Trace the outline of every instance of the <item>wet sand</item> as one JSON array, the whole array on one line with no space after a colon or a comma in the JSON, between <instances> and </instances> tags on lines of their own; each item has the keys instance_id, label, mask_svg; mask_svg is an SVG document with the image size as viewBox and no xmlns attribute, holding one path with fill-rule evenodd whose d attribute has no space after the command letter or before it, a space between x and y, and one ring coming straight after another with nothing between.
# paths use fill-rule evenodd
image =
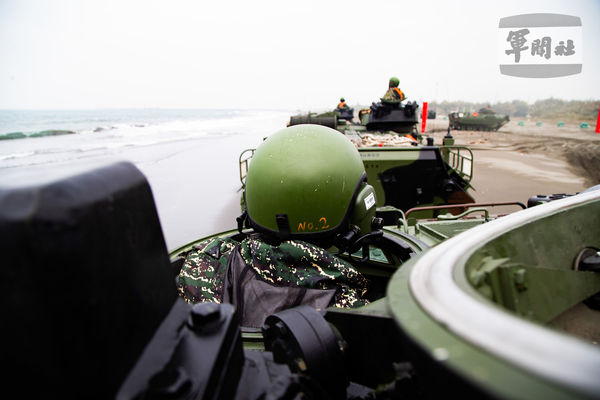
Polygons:
<instances>
[{"instance_id":1,"label":"wet sand","mask_svg":"<svg viewBox=\"0 0 600 400\"><path fill-rule=\"evenodd\" d=\"M257 147L265 133L211 138L194 143L186 141L161 146L154 149L161 154L169 153L172 155L156 161L157 155L146 154L151 162L137 162L138 166L147 177L152 188L168 249L172 250L199 238L219 232L236 228L236 217L241 214L240 203L240 184L238 158L243 149Z\"/></svg>"},{"instance_id":2,"label":"wet sand","mask_svg":"<svg viewBox=\"0 0 600 400\"><path fill-rule=\"evenodd\" d=\"M467 131L450 131L457 145L469 146L474 152L474 170L472 184L475 189L473 196L477 202L518 201L525 203L532 195L546 195L560 193L574 194L596 184L600 184L600 134L595 134L593 128L583 129L577 124L568 124L564 127L557 127L553 121L542 122L542 126L537 126L534 121L525 122L525 126L519 126L517 121L512 121L497 132ZM441 119L427 121L426 134L433 136L436 144L441 144L443 137L447 134L448 121Z\"/></svg>"}]
</instances>

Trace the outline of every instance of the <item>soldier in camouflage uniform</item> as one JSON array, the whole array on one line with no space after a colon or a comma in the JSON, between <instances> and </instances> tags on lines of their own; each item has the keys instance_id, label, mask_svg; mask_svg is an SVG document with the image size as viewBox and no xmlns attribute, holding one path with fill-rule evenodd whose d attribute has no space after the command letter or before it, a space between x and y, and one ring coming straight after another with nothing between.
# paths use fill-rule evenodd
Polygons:
<instances>
[{"instance_id":1,"label":"soldier in camouflage uniform","mask_svg":"<svg viewBox=\"0 0 600 400\"><path fill-rule=\"evenodd\" d=\"M402 91L398 88L399 84L399 79L395 77L391 77L389 81L389 88L381 99L383 102L392 103L398 103L406 99L406 97Z\"/></svg>"},{"instance_id":2,"label":"soldier in camouflage uniform","mask_svg":"<svg viewBox=\"0 0 600 400\"><path fill-rule=\"evenodd\" d=\"M370 233L375 209L374 190L366 181L363 164L355 147L342 135L333 129L314 125L298 125L283 130L269 137L257 150L252 160L246 180L244 224L254 229L249 233L240 226L240 236L208 238L183 255L185 262L178 278L179 295L191 303L210 301L235 304L242 326L261 327L265 317L275 312L301 304L307 304L316 308L335 307L356 307L369 303L364 297L368 288L368 281L354 266L325 250L334 244L337 249L350 249L359 238ZM324 170L322 161L324 156L328 157Z\"/></svg>"}]
</instances>

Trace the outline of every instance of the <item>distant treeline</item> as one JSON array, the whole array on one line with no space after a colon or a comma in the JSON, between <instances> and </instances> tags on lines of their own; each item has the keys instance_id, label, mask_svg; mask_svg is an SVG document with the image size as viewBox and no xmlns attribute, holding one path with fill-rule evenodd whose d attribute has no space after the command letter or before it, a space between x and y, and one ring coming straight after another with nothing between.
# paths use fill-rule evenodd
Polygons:
<instances>
[{"instance_id":1,"label":"distant treeline","mask_svg":"<svg viewBox=\"0 0 600 400\"><path fill-rule=\"evenodd\" d=\"M459 101L453 101L433 102L429 104L429 109L436 110L438 115L445 115L454 111L476 111L489 104L497 113L517 117L549 118L570 119L596 119L598 115L598 110L600 106L600 100L592 100L586 101L576 100L566 101L553 98L543 100L539 100L532 104L526 102L521 100L514 100L510 102L488 103L483 103Z\"/></svg>"}]
</instances>

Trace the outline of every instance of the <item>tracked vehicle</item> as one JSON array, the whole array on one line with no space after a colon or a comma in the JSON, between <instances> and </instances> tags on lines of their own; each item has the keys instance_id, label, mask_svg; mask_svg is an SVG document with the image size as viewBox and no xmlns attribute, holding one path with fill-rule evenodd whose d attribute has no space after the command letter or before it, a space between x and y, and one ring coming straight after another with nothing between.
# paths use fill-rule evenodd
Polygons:
<instances>
[{"instance_id":1,"label":"tracked vehicle","mask_svg":"<svg viewBox=\"0 0 600 400\"><path fill-rule=\"evenodd\" d=\"M380 102L372 104L370 108L359 110L359 123L340 119L334 112L320 114L314 113L291 116L288 125L313 124L328 126L344 134L358 149L364 164L370 184L375 187L378 207L387 207L391 210L388 222L394 222L398 216L394 209L405 211L416 206L471 203L475 201L470 193L473 170L473 153L467 146L456 146L449 131L441 146L433 144L433 138L424 139L417 129L419 104L410 101L405 104ZM253 149L245 151L240 157L240 175L243 186L245 174ZM435 215L442 211L421 212L418 216Z\"/></svg>"},{"instance_id":2,"label":"tracked vehicle","mask_svg":"<svg viewBox=\"0 0 600 400\"><path fill-rule=\"evenodd\" d=\"M416 137L418 134L416 127L419 121L418 111L419 105L415 102L409 102L403 103L375 102L368 108L360 110L358 116L359 122L354 122L353 117L354 109L351 108L342 110L337 108L333 111L322 113L310 113L302 115L291 116L288 126L303 124L321 124L342 131L372 132L389 133L393 132L399 134L413 133Z\"/></svg>"},{"instance_id":3,"label":"tracked vehicle","mask_svg":"<svg viewBox=\"0 0 600 400\"><path fill-rule=\"evenodd\" d=\"M3 291L0 299L3 324L2 361L10 367L4 376L23 396L51 398L133 399L150 398L254 399L305 396L320 399L437 398L442 395L484 398L599 398L600 360L597 297L600 290L600 189L568 196L498 218L485 212L490 205L478 205L480 217L472 210L460 216L440 216L434 220L415 221L410 210L394 224L383 227L383 233L368 243L366 258L364 252L343 255L383 288L380 298L361 308L316 310L302 305L267 317L262 329L250 332L239 325L232 305L207 303L190 306L177 297L174 280L178 264L176 256L195 244L167 253L149 183L130 162L56 177L48 176L40 183L0 185L0 238ZM238 238L251 232L233 230L215 235Z\"/></svg>"},{"instance_id":4,"label":"tracked vehicle","mask_svg":"<svg viewBox=\"0 0 600 400\"><path fill-rule=\"evenodd\" d=\"M375 189L377 200L377 206L383 210L388 210L390 214L386 222L392 222L398 219L398 210L405 211L417 206L471 203L475 201L468 191L471 187L470 183L473 173L473 153L468 147L454 145L452 136L446 135L443 146L434 146L431 140L427 145L420 144L411 139L395 135L377 135L346 130L346 135L357 147L367 173L368 179ZM254 148L243 151L239 158L240 172L240 179L243 188ZM418 217L433 216L444 212L442 208L419 212Z\"/></svg>"},{"instance_id":5,"label":"tracked vehicle","mask_svg":"<svg viewBox=\"0 0 600 400\"><path fill-rule=\"evenodd\" d=\"M496 131L509 122L510 119L508 115L501 115L497 114L492 110L488 108L482 108L477 112L453 112L448 115L449 121L449 128L459 130Z\"/></svg>"}]
</instances>

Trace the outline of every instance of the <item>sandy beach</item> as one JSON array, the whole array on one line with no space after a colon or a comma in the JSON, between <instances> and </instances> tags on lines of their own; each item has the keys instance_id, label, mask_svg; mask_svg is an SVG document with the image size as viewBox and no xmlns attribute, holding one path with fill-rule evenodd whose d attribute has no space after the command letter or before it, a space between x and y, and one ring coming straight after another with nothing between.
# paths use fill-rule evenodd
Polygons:
<instances>
[{"instance_id":1,"label":"sandy beach","mask_svg":"<svg viewBox=\"0 0 600 400\"><path fill-rule=\"evenodd\" d=\"M517 121L511 121L497 132L469 131L450 131L457 145L464 145L470 147L474 153L473 195L477 202L519 201L524 202L533 195L563 193L573 194L600 183L600 134L595 134L593 127L585 129L574 123L560 127L553 121L543 121L541 126L536 125L537 121L524 122L524 126L519 126ZM436 144L441 144L443 137L447 134L448 120L439 119L427 121L426 135L433 136Z\"/></svg>"}]
</instances>

